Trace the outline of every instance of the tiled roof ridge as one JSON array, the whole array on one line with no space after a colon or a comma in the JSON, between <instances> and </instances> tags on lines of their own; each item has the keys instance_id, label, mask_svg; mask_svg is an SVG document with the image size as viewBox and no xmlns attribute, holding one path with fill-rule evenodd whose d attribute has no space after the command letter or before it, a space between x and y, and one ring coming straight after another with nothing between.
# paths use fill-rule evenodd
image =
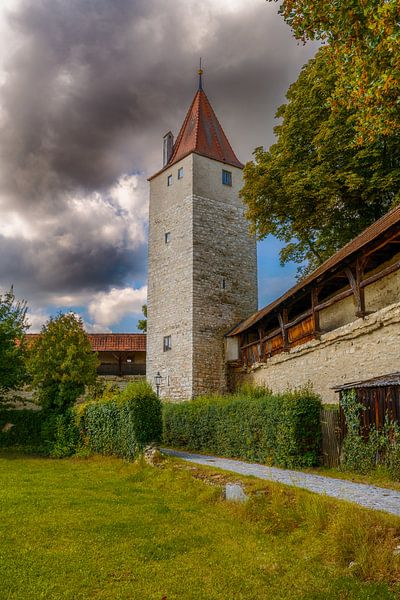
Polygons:
<instances>
[{"instance_id":1,"label":"tiled roof ridge","mask_svg":"<svg viewBox=\"0 0 400 600\"><path fill-rule=\"evenodd\" d=\"M227 136L226 135L224 130L217 116L213 110L210 102L206 94L203 91L208 106L212 112L210 116L213 114L216 121L218 125L225 137L230 150L231 150L232 154L236 157L235 152L234 152L232 147ZM218 139L214 125L212 122L212 126L214 130L217 144L221 152L221 157L223 160L223 154L221 146Z\"/></svg>"},{"instance_id":2,"label":"tiled roof ridge","mask_svg":"<svg viewBox=\"0 0 400 600\"><path fill-rule=\"evenodd\" d=\"M198 96L198 94L196 94L187 112L183 123L174 144L172 153L170 158L168 162L163 169L164 169L173 164L178 149L185 130L191 114L195 103Z\"/></svg>"},{"instance_id":3,"label":"tiled roof ridge","mask_svg":"<svg viewBox=\"0 0 400 600\"><path fill-rule=\"evenodd\" d=\"M198 90L198 92L195 97L195 101L197 98L197 112L196 117L195 136L195 148L197 148L198 144L199 129L200 123L200 106L201 90Z\"/></svg>"}]
</instances>

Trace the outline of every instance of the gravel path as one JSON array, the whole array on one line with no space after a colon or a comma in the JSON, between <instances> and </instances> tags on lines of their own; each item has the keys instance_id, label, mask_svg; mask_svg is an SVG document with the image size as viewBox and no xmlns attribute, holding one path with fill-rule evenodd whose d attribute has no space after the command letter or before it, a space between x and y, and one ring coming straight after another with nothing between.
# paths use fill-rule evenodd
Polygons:
<instances>
[{"instance_id":1,"label":"gravel path","mask_svg":"<svg viewBox=\"0 0 400 600\"><path fill-rule=\"evenodd\" d=\"M167 449L161 449L166 454L183 459L197 464L206 465L245 475L250 475L260 478L306 489L316 493L356 503L370 509L379 510L400 516L400 492L371 485L363 484L296 471L269 467L259 464L204 455L195 454Z\"/></svg>"}]
</instances>

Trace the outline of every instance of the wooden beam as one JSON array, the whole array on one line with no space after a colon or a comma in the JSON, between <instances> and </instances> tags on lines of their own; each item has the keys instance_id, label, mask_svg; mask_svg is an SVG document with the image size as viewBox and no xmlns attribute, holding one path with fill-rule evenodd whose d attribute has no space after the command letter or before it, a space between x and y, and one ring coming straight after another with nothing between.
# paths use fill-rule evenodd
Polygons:
<instances>
[{"instance_id":1,"label":"wooden beam","mask_svg":"<svg viewBox=\"0 0 400 600\"><path fill-rule=\"evenodd\" d=\"M356 284L358 292L359 298L359 310L356 316L363 317L367 314L365 300L365 292L364 288L361 288L361 283L364 273L364 269L367 262L368 258L362 255L357 257L356 264L355 269L356 267Z\"/></svg>"},{"instance_id":2,"label":"wooden beam","mask_svg":"<svg viewBox=\"0 0 400 600\"><path fill-rule=\"evenodd\" d=\"M287 308L285 308L280 312L278 314L278 319L282 335L283 343L283 348L286 352L289 348L288 331L287 327L288 319L288 312Z\"/></svg>"},{"instance_id":3,"label":"wooden beam","mask_svg":"<svg viewBox=\"0 0 400 600\"><path fill-rule=\"evenodd\" d=\"M346 267L345 272L348 278L353 294L356 306L356 317L365 317L365 307L364 292L361 291L360 284L361 273L359 268L356 267L356 275L350 267Z\"/></svg>"},{"instance_id":4,"label":"wooden beam","mask_svg":"<svg viewBox=\"0 0 400 600\"><path fill-rule=\"evenodd\" d=\"M397 261L397 262L389 266L375 274L362 280L360 283L361 288L363 288L369 285L390 274L394 272L400 268L400 261Z\"/></svg>"},{"instance_id":5,"label":"wooden beam","mask_svg":"<svg viewBox=\"0 0 400 600\"><path fill-rule=\"evenodd\" d=\"M322 310L347 297L353 294L353 290L351 288L349 289L337 294L328 300L319 304L315 306L315 310L318 311Z\"/></svg>"},{"instance_id":6,"label":"wooden beam","mask_svg":"<svg viewBox=\"0 0 400 600\"><path fill-rule=\"evenodd\" d=\"M372 248L368 251L364 253L364 256L368 257L369 256L381 248L393 241L400 236L400 232L398 230L396 233L385 239L378 245Z\"/></svg>"},{"instance_id":7,"label":"wooden beam","mask_svg":"<svg viewBox=\"0 0 400 600\"><path fill-rule=\"evenodd\" d=\"M266 342L275 337L281 333L281 328L277 328L269 334L264 337L260 340L256 340L247 344L239 347L242 349L249 348L255 344L262 343Z\"/></svg>"},{"instance_id":8,"label":"wooden beam","mask_svg":"<svg viewBox=\"0 0 400 600\"><path fill-rule=\"evenodd\" d=\"M311 291L311 306L312 304L311 312L312 316L313 314L315 334L320 334L320 318L319 311L315 309L318 305L318 300L319 288L316 286L314 286Z\"/></svg>"},{"instance_id":9,"label":"wooden beam","mask_svg":"<svg viewBox=\"0 0 400 600\"><path fill-rule=\"evenodd\" d=\"M288 329L298 324L299 323L312 315L312 309L309 309L291 321L286 324L285 323L285 328Z\"/></svg>"}]
</instances>

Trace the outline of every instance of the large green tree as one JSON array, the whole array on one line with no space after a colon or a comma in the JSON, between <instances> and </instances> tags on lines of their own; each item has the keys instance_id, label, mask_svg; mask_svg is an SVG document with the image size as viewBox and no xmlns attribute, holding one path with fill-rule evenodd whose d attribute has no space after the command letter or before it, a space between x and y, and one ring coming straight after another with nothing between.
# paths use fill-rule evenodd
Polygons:
<instances>
[{"instance_id":1,"label":"large green tree","mask_svg":"<svg viewBox=\"0 0 400 600\"><path fill-rule=\"evenodd\" d=\"M147 332L147 304L143 305L142 306L142 311L144 318L138 320L137 328L141 331L145 333Z\"/></svg>"},{"instance_id":2,"label":"large green tree","mask_svg":"<svg viewBox=\"0 0 400 600\"><path fill-rule=\"evenodd\" d=\"M329 57L337 72L337 79L329 99L332 107L342 106L356 109L355 118L355 141L359 143L391 134L394 130L400 131L400 0L280 0L280 11L298 39L316 39L328 44Z\"/></svg>"},{"instance_id":3,"label":"large green tree","mask_svg":"<svg viewBox=\"0 0 400 600\"><path fill-rule=\"evenodd\" d=\"M13 287L3 295L0 295L0 400L4 397L4 393L11 389L17 388L26 380L25 357L25 334L29 326L26 319L27 306L26 301L16 299L14 294Z\"/></svg>"},{"instance_id":4,"label":"large green tree","mask_svg":"<svg viewBox=\"0 0 400 600\"><path fill-rule=\"evenodd\" d=\"M282 123L275 128L277 142L267 151L262 148L256 149L254 160L246 165L244 172L244 185L242 196L247 206L247 215L260 239L271 233L286 243L281 253L281 262L293 261L307 264L303 273L315 267L383 214L392 206L400 201L400 135L395 133L354 147L353 141L357 110L340 107L333 111L328 100L336 84L337 74L326 48L322 48L302 70L298 79L288 90L286 103L278 109L276 117L282 117Z\"/></svg>"},{"instance_id":5,"label":"large green tree","mask_svg":"<svg viewBox=\"0 0 400 600\"><path fill-rule=\"evenodd\" d=\"M57 317L51 318L43 327L40 335L30 352L28 366L32 379L32 384L36 390L37 398L43 408L62 412L72 405L85 390L85 386L94 384L96 379L96 370L98 362L97 355L93 352L88 338L83 329L83 322L72 313L66 314L60 313Z\"/></svg>"}]
</instances>

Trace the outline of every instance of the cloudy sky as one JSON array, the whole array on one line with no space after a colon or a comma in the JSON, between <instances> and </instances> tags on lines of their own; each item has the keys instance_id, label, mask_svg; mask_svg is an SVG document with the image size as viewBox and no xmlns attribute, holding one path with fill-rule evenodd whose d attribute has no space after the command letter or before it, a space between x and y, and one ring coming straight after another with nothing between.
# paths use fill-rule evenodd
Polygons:
<instances>
[{"instance_id":1,"label":"cloudy sky","mask_svg":"<svg viewBox=\"0 0 400 600\"><path fill-rule=\"evenodd\" d=\"M239 158L246 163L256 145L268 147L273 141L274 114L287 89L315 48L299 46L277 12L277 5L258 0L42 0L0 0L0 291L6 290L13 283L16 295L29 301L32 331L38 330L47 317L61 309L80 313L90 331L134 331L146 296L146 254L148 195L147 177L161 167L162 135L170 128L176 135L196 90L198 60L201 55L205 69L204 88ZM293 283L296 266L278 268L278 242L270 238L259 245L260 304L266 304Z\"/></svg>"}]
</instances>

